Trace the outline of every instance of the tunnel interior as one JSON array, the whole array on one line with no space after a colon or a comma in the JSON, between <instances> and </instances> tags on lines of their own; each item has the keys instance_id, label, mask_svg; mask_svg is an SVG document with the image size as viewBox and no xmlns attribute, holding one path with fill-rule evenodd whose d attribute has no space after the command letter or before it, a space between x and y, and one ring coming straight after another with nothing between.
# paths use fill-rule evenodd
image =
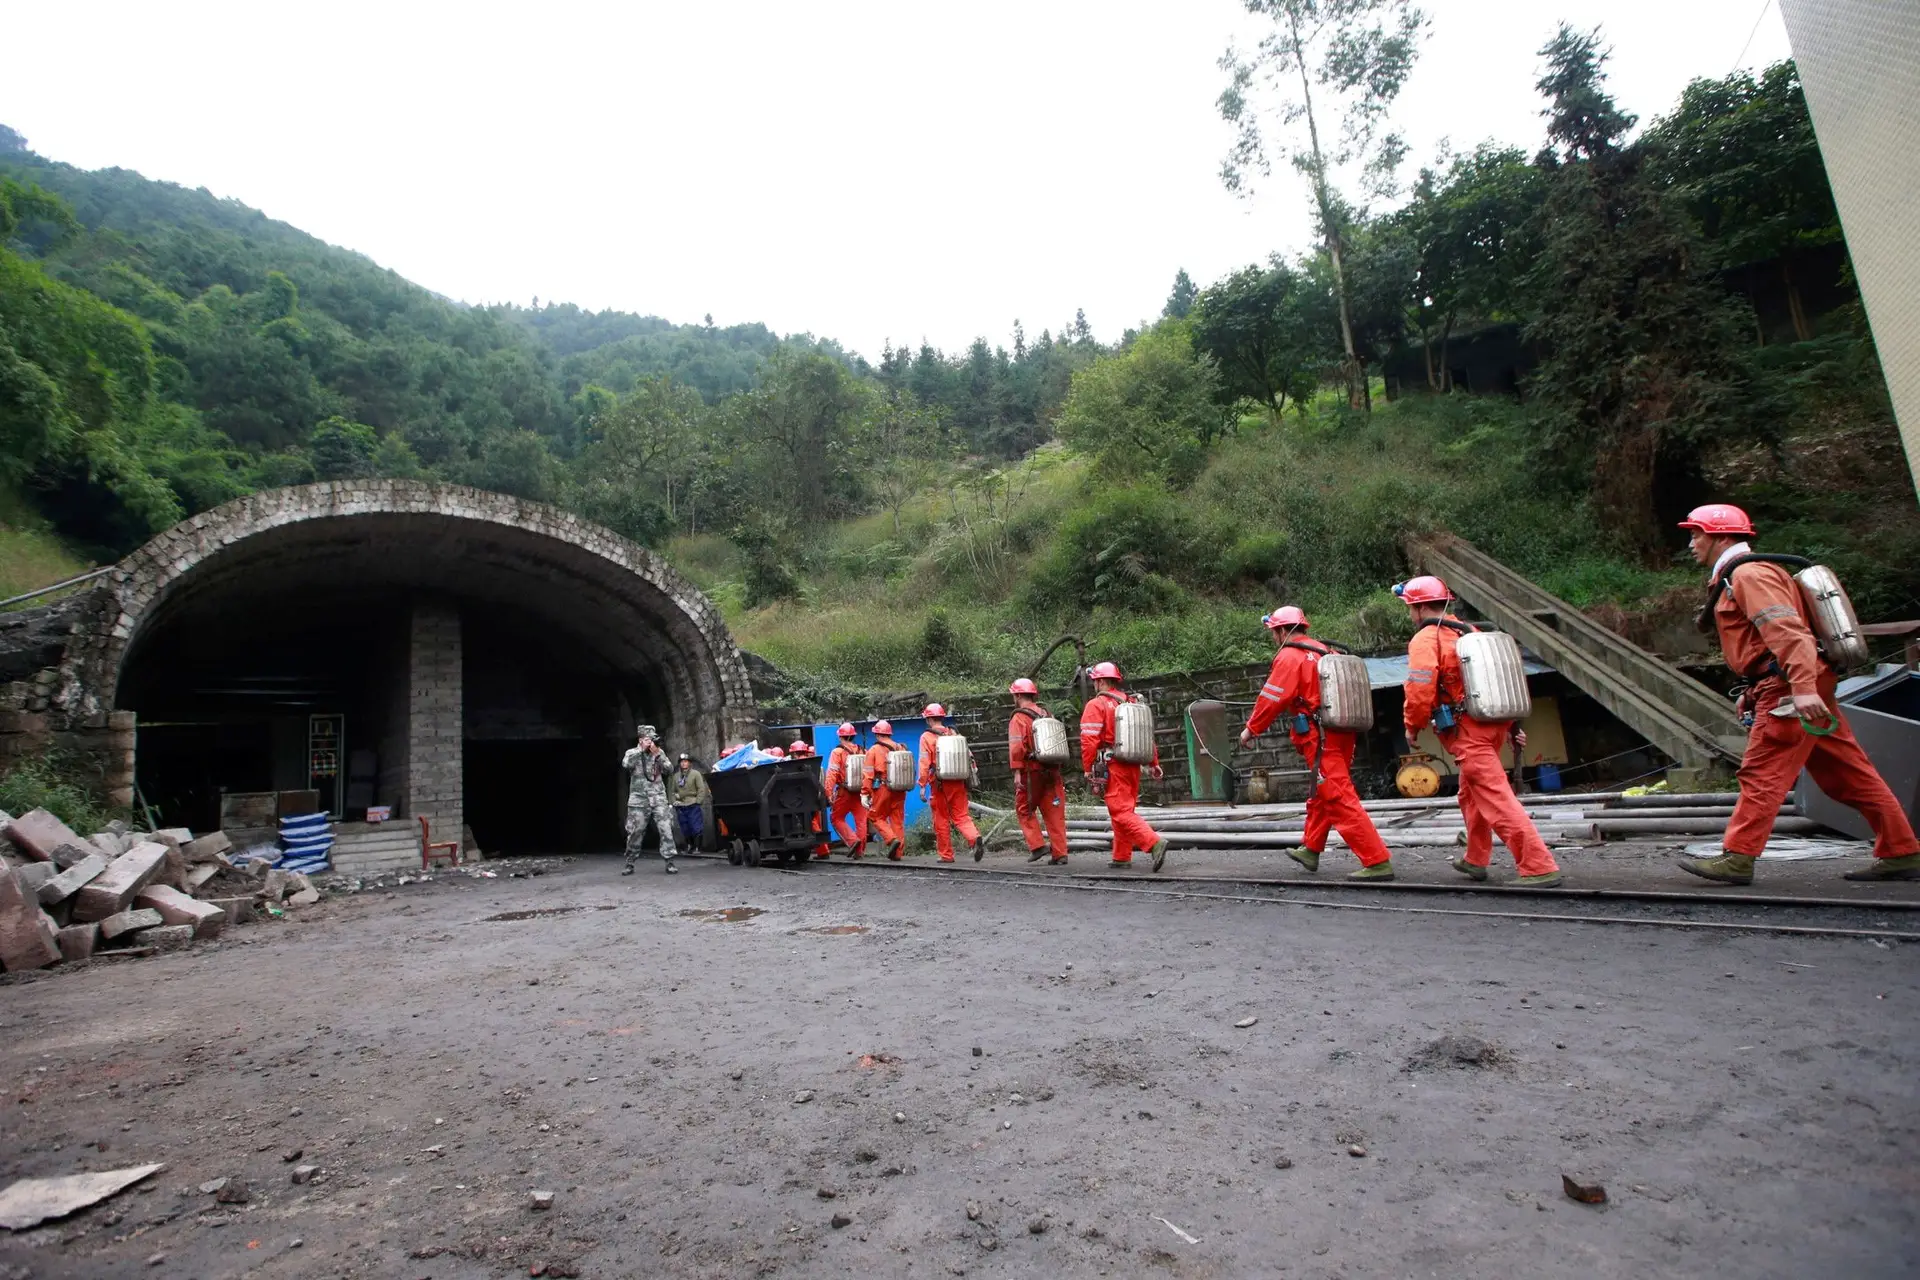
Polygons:
<instances>
[{"instance_id":1,"label":"tunnel interior","mask_svg":"<svg viewBox=\"0 0 1920 1280\"><path fill-rule=\"evenodd\" d=\"M487 854L611 851L621 846L625 783L618 761L638 722L657 724L670 747L708 754L720 710L700 677L702 656L683 620L630 574L609 573L572 547L539 544L520 531L412 515L307 521L248 538L194 566L143 621L121 662L116 705L139 716L136 785L159 821L200 831L220 826L222 792L319 791L321 806L354 823L373 805L392 805L397 819L431 811L435 840L457 838L447 824L462 819ZM435 769L444 777L438 799L428 798Z\"/></svg>"}]
</instances>

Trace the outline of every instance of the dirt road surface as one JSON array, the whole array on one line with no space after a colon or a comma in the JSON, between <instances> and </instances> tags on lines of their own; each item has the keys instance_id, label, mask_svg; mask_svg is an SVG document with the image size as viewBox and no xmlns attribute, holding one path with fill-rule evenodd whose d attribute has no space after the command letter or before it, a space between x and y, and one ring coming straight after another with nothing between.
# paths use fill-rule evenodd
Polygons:
<instances>
[{"instance_id":1,"label":"dirt road surface","mask_svg":"<svg viewBox=\"0 0 1920 1280\"><path fill-rule=\"evenodd\" d=\"M823 868L790 874L703 862L621 878L615 859L583 859L540 879L448 880L344 897L208 948L0 985L0 1181L164 1160L165 1171L94 1209L0 1240L0 1277L346 1277L1135 1276L1892 1277L1920 1268L1920 976L1911 947L1858 940L1334 911ZM1607 1188L1603 1207L1569 1200L1562 1175ZM199 1189L222 1177L247 1184L244 1204Z\"/></svg>"}]
</instances>

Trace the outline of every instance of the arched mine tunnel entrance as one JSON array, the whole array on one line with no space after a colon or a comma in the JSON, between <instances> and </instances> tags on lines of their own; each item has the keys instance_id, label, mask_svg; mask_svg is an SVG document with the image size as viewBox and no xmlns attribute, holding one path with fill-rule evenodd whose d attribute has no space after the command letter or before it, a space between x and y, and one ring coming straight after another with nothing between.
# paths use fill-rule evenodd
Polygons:
<instances>
[{"instance_id":1,"label":"arched mine tunnel entrance","mask_svg":"<svg viewBox=\"0 0 1920 1280\"><path fill-rule=\"evenodd\" d=\"M119 620L97 652L94 685L139 719L135 775L143 797L167 822L203 830L219 825L222 793L321 791L322 806L353 822L374 805L391 806L396 819L430 818L436 839L457 839L463 821L488 853L612 850L620 846L625 791L618 758L640 722L658 725L667 746L709 761L723 741L752 733L753 704L742 661L713 605L648 550L554 509L476 490L403 482L343 482L256 494L184 522L125 561L115 581Z\"/></svg>"}]
</instances>

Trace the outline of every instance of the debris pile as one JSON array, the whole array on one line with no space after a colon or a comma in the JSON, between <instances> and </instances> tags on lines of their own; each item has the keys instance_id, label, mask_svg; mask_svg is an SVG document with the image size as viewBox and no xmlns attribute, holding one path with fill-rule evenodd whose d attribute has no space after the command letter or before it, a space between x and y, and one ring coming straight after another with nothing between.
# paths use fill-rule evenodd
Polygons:
<instances>
[{"instance_id":1,"label":"debris pile","mask_svg":"<svg viewBox=\"0 0 1920 1280\"><path fill-rule=\"evenodd\" d=\"M271 914L318 902L321 894L302 874L271 867L262 860L237 861L229 857L233 846L224 831L195 836L184 827L137 833L120 821L84 839L48 810L37 809L16 819L0 810L0 965L8 972L89 959L95 954L146 955L188 947L196 940L218 938L226 926L254 918L257 909Z\"/></svg>"}]
</instances>

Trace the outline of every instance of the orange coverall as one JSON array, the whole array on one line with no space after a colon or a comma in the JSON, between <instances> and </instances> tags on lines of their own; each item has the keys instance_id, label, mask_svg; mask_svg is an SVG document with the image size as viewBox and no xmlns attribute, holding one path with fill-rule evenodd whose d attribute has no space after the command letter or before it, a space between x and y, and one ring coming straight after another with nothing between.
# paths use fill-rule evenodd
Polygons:
<instances>
[{"instance_id":1,"label":"orange coverall","mask_svg":"<svg viewBox=\"0 0 1920 1280\"><path fill-rule=\"evenodd\" d=\"M1409 673L1405 686L1404 726L1410 744L1441 704L1456 708L1456 727L1435 734L1457 764L1459 791L1458 798L1467 833L1466 863L1483 868L1490 863L1493 837L1497 834L1515 858L1520 876L1545 875L1559 868L1517 798L1499 756L1500 746L1511 735L1512 721L1481 722L1457 710L1464 701L1464 678L1457 654L1458 634L1450 627L1429 623L1422 625L1409 645Z\"/></svg>"},{"instance_id":2,"label":"orange coverall","mask_svg":"<svg viewBox=\"0 0 1920 1280\"><path fill-rule=\"evenodd\" d=\"M902 815L904 807L904 792L896 791L886 786L887 756L899 746L890 739L882 739L867 749L867 767L861 791L870 798L868 822L890 846L903 838ZM898 860L898 856L890 852L890 856Z\"/></svg>"},{"instance_id":3,"label":"orange coverall","mask_svg":"<svg viewBox=\"0 0 1920 1280\"><path fill-rule=\"evenodd\" d=\"M1738 775L1740 794L1722 842L1725 851L1758 858L1763 852L1780 806L1804 766L1828 796L1861 812L1875 834L1874 857L1898 857L1920 852L1920 843L1904 811L1858 743L1833 699L1838 678L1820 657L1797 582L1782 565L1752 561L1731 570L1731 598L1724 588L1717 590L1713 613L1723 653L1731 669L1753 683L1745 702L1755 715ZM1827 737L1805 733L1798 716L1776 717L1769 712L1790 694L1817 693L1826 703L1835 729Z\"/></svg>"},{"instance_id":4,"label":"orange coverall","mask_svg":"<svg viewBox=\"0 0 1920 1280\"><path fill-rule=\"evenodd\" d=\"M970 816L967 780L939 780L935 771L938 738L956 732L945 725L924 731L920 742L918 783L931 791L929 806L939 861L954 862L951 838L952 829L957 827L964 841L971 846L980 836Z\"/></svg>"},{"instance_id":5,"label":"orange coverall","mask_svg":"<svg viewBox=\"0 0 1920 1280\"><path fill-rule=\"evenodd\" d=\"M1103 797L1114 832L1113 863L1130 864L1134 852L1148 850L1161 838L1136 811L1140 791L1141 765L1110 759L1107 764L1108 782ZM1086 704L1081 718L1081 749L1083 769L1091 774L1099 751L1114 744L1115 709L1120 703L1134 700L1132 695L1117 691L1102 691ZM1152 764L1159 764L1156 747Z\"/></svg>"},{"instance_id":6,"label":"orange coverall","mask_svg":"<svg viewBox=\"0 0 1920 1280\"><path fill-rule=\"evenodd\" d=\"M835 747L828 757L824 781L830 803L830 824L833 834L842 839L852 857L861 858L867 841L867 812L860 802L860 792L846 786L846 766L849 759L865 755L860 748L843 745Z\"/></svg>"},{"instance_id":7,"label":"orange coverall","mask_svg":"<svg viewBox=\"0 0 1920 1280\"><path fill-rule=\"evenodd\" d=\"M1307 799L1303 847L1317 854L1323 852L1329 832L1336 830L1365 867L1388 861L1390 853L1361 802L1350 773L1358 737L1353 731L1325 730L1316 723L1303 733L1289 723L1288 734L1295 748L1320 774ZM1265 732L1279 717L1317 713L1322 699L1317 659L1329 649L1309 637L1297 636L1279 651L1245 728L1254 736Z\"/></svg>"},{"instance_id":8,"label":"orange coverall","mask_svg":"<svg viewBox=\"0 0 1920 1280\"><path fill-rule=\"evenodd\" d=\"M1067 859L1067 844L1064 783L1059 767L1029 760L1034 720L1049 715L1046 709L1037 705L1016 710L1009 723L1009 763L1015 782L1014 801L1016 818L1031 854L1047 848L1054 859Z\"/></svg>"}]
</instances>

